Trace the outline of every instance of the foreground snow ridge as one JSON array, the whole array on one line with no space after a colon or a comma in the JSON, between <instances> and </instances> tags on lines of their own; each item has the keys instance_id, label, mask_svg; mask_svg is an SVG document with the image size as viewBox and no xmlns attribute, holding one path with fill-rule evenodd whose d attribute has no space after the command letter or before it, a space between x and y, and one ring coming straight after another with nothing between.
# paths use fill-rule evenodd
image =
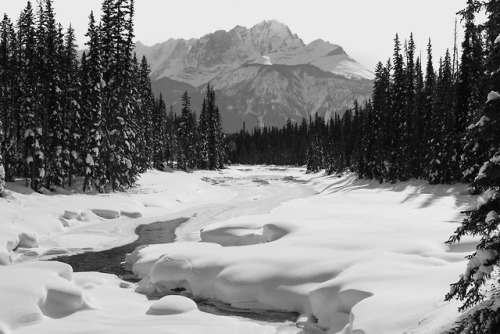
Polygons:
<instances>
[{"instance_id":1,"label":"foreground snow ridge","mask_svg":"<svg viewBox=\"0 0 500 334\"><path fill-rule=\"evenodd\" d=\"M356 179L353 175L337 177L303 173L303 169L259 166L235 166L219 172L167 173L152 171L142 176L139 186L128 194L43 196L36 194L19 194L13 184L8 184L13 200L0 203L0 244L4 267L0 265L0 333L136 333L319 333L363 334L438 333L448 330L458 317L458 303L442 301L450 283L461 274L466 263L465 257L475 246L475 239L450 247L443 243L460 222L457 212L473 204L464 186L431 186L419 181L385 185ZM12 259L24 259L21 254L45 254L107 248L129 242L137 225L177 217L192 217L176 230L177 242L142 246L126 256L126 265L143 280L136 284L125 282L115 276L101 273L74 273L67 264L34 261L9 265ZM290 311L301 315L295 324L276 325L203 313L195 302L185 296L222 301L236 308Z\"/></svg>"}]
</instances>

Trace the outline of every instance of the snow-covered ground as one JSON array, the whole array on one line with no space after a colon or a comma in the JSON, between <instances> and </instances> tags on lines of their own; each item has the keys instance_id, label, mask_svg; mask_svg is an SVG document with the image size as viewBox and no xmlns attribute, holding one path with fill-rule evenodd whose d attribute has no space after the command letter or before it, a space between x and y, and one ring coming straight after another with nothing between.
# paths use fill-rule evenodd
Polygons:
<instances>
[{"instance_id":1,"label":"snow-covered ground","mask_svg":"<svg viewBox=\"0 0 500 334\"><path fill-rule=\"evenodd\" d=\"M474 197L467 195L466 186L431 186L419 181L384 185L356 179L353 175L338 177L304 173L300 168L249 166L235 166L218 172L168 173L152 171L142 176L137 187L128 192L102 195L64 194L47 196L31 193L18 184L8 184L11 196L0 201L0 333L228 333L313 333L325 331L329 333L441 333L458 317L458 303L442 301L450 286L465 269L465 257L474 247L473 241L450 247L444 243L460 222L459 211L473 204ZM54 255L105 249L131 242L135 237L134 230L140 224L170 220L181 217L190 218L176 230L177 242L141 247L127 256L126 263L143 280L137 284L125 282L112 275L92 272L74 273L68 265L51 261L39 261ZM182 296L167 295L174 288L198 299L215 299L237 308L291 311L301 315L296 323L274 324L200 312L194 301Z\"/></svg>"}]
</instances>

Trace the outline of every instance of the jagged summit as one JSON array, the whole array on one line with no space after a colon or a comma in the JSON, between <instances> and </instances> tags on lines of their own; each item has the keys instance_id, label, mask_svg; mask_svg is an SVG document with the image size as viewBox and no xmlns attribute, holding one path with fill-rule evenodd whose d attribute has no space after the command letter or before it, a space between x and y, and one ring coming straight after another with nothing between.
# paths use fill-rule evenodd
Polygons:
<instances>
[{"instance_id":1,"label":"jagged summit","mask_svg":"<svg viewBox=\"0 0 500 334\"><path fill-rule=\"evenodd\" d=\"M340 46L318 39L306 45L287 25L276 20L265 20L249 28L238 25L229 31L220 30L207 34L198 39L170 39L165 42L149 47L137 41L136 50L140 56L146 55L151 66L153 80L165 77L197 86L204 84L226 71L235 69L244 64L250 63L267 65L276 64L288 65L311 64L324 71L345 76L372 79L373 74L347 55Z\"/></svg>"}]
</instances>

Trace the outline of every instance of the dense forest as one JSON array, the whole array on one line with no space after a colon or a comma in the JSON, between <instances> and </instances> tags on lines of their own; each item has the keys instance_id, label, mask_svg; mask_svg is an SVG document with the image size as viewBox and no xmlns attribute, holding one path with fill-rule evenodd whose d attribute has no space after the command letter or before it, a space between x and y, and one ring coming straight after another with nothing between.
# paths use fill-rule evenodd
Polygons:
<instances>
[{"instance_id":1,"label":"dense forest","mask_svg":"<svg viewBox=\"0 0 500 334\"><path fill-rule=\"evenodd\" d=\"M199 121L191 109L189 97L186 93L182 98L182 110L179 116L168 112L161 96L157 99L153 96L149 76L150 70L146 59L138 60L134 53L133 30L134 2L130 0L105 0L102 5L102 17L98 23L93 13L89 15L86 49L80 59L76 48L75 33L71 26L65 31L56 21L52 0L41 0L35 10L29 1L15 25L6 14L0 24L0 192L5 181L14 181L14 177L24 177L28 186L39 192L71 186L77 176L84 177L83 190L101 192L126 188L133 185L138 175L151 167L162 169L166 163L181 168L220 168L225 157L222 147L224 141L220 117L213 90L208 86Z\"/></svg>"}]
</instances>

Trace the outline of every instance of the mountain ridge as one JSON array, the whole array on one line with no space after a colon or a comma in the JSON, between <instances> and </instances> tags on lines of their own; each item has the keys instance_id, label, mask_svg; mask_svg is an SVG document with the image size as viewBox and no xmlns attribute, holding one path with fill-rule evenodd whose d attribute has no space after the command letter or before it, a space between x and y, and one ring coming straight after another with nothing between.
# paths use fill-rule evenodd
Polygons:
<instances>
[{"instance_id":1,"label":"mountain ridge","mask_svg":"<svg viewBox=\"0 0 500 334\"><path fill-rule=\"evenodd\" d=\"M238 131L245 121L247 128L266 125L281 126L288 119L299 122L303 118L316 113L328 117L336 113L342 114L356 99L361 102L367 99L371 93L373 74L349 56L341 46L319 39L306 44L284 24L274 20L265 20L249 28L237 26L228 31L220 30L206 34L200 38L182 39L171 38L164 42L149 47L140 42L136 42L136 51L139 57L146 56L151 67L151 77L154 90L156 94L162 93L167 103L175 105L179 103L179 91L181 87L185 88L192 97L194 107L201 101L205 86L209 81L216 92L225 130L229 132Z\"/></svg>"}]
</instances>

